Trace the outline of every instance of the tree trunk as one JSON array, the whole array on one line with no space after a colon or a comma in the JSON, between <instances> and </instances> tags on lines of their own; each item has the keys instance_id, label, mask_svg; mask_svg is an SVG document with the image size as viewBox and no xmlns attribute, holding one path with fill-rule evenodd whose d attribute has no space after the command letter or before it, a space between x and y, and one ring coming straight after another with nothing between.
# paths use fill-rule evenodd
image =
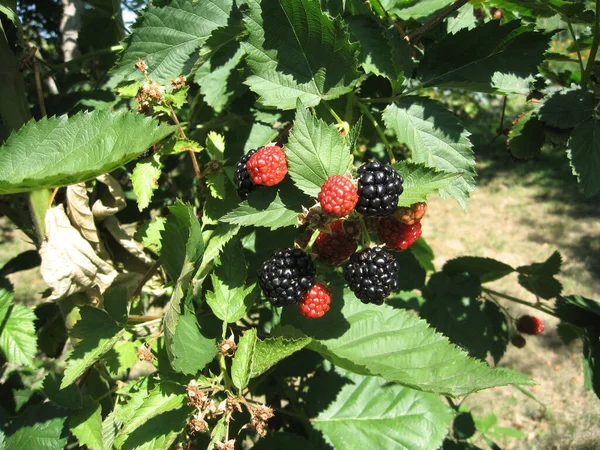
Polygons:
<instances>
[{"instance_id":1,"label":"tree trunk","mask_svg":"<svg viewBox=\"0 0 600 450\"><path fill-rule=\"evenodd\" d=\"M63 0L63 14L61 22L60 29L62 36L62 43L61 47L63 52L64 61L67 62L69 61L79 54L77 47L77 42L82 20L81 20L84 7L82 0Z\"/></svg>"}]
</instances>

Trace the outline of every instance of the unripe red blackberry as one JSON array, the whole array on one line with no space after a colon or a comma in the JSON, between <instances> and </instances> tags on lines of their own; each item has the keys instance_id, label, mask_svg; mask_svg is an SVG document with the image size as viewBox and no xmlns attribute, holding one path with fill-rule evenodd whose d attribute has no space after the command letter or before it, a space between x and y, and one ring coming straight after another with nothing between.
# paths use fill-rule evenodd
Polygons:
<instances>
[{"instance_id":1,"label":"unripe red blackberry","mask_svg":"<svg viewBox=\"0 0 600 450\"><path fill-rule=\"evenodd\" d=\"M346 265L344 271L345 278L350 288L359 299L364 303L373 303L379 305L383 303L385 298L393 291L398 290L398 275L399 265L392 255L378 247L364 249L360 252L353 254Z\"/></svg>"},{"instance_id":2,"label":"unripe red blackberry","mask_svg":"<svg viewBox=\"0 0 600 450\"><path fill-rule=\"evenodd\" d=\"M359 199L355 209L361 214L367 216L388 216L394 214L398 208L398 199L403 190L402 184L403 180L402 176L394 169L390 166L377 162L363 164L358 170L358 193Z\"/></svg>"},{"instance_id":3,"label":"unripe red blackberry","mask_svg":"<svg viewBox=\"0 0 600 450\"><path fill-rule=\"evenodd\" d=\"M356 239L347 233L344 227L344 220L339 220L329 224L331 233L321 232L313 245L313 250L325 263L333 265L337 265L341 263L349 257L356 251L358 244Z\"/></svg>"},{"instance_id":4,"label":"unripe red blackberry","mask_svg":"<svg viewBox=\"0 0 600 450\"><path fill-rule=\"evenodd\" d=\"M303 295L298 305L300 313L307 318L312 319L323 317L323 316L330 308L331 298L331 294L328 288L323 284L317 283Z\"/></svg>"},{"instance_id":5,"label":"unripe red blackberry","mask_svg":"<svg viewBox=\"0 0 600 450\"><path fill-rule=\"evenodd\" d=\"M545 328L543 320L534 316L524 315L519 318L516 323L518 331L525 334L533 335L537 335L543 332Z\"/></svg>"},{"instance_id":6,"label":"unripe red blackberry","mask_svg":"<svg viewBox=\"0 0 600 450\"><path fill-rule=\"evenodd\" d=\"M381 242L385 244L388 249L393 250L406 250L422 235L421 224L418 220L411 225L408 225L398 221L394 216L391 216L380 219L377 229L378 236Z\"/></svg>"},{"instance_id":7,"label":"unripe red blackberry","mask_svg":"<svg viewBox=\"0 0 600 450\"><path fill-rule=\"evenodd\" d=\"M353 182L349 179L343 176L335 175L328 178L321 188L318 197L322 210L327 214L333 217L344 217L351 213L355 206L358 200L357 190Z\"/></svg>"},{"instance_id":8,"label":"unripe red blackberry","mask_svg":"<svg viewBox=\"0 0 600 450\"><path fill-rule=\"evenodd\" d=\"M258 278L259 284L265 296L273 306L281 306L289 304L297 303L301 298L315 283L316 270L311 258L302 250L298 249L286 249L275 252L270 259L266 261L258 272Z\"/></svg>"},{"instance_id":9,"label":"unripe red blackberry","mask_svg":"<svg viewBox=\"0 0 600 450\"><path fill-rule=\"evenodd\" d=\"M251 181L257 185L273 186L281 182L286 176L288 167L285 153L282 147L272 144L260 148L248 159L247 168Z\"/></svg>"}]
</instances>

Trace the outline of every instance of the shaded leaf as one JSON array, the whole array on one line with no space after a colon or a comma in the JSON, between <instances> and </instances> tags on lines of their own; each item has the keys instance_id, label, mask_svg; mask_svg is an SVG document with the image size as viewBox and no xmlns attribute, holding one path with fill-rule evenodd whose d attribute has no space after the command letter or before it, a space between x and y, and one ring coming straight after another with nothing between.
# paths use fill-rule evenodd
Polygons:
<instances>
[{"instance_id":1,"label":"shaded leaf","mask_svg":"<svg viewBox=\"0 0 600 450\"><path fill-rule=\"evenodd\" d=\"M179 317L171 345L171 349L173 356L171 364L174 369L185 374L194 375L205 367L215 356L217 352L217 348L215 340L204 336L201 332L199 328L198 322L194 314L187 311Z\"/></svg>"},{"instance_id":2,"label":"shaded leaf","mask_svg":"<svg viewBox=\"0 0 600 450\"><path fill-rule=\"evenodd\" d=\"M518 281L523 287L535 295L545 299L549 299L559 296L562 290L562 284L553 276L559 273L562 262L562 258L559 252L555 251L544 263L536 263L526 266L521 266L516 269L519 274Z\"/></svg>"},{"instance_id":3,"label":"shaded leaf","mask_svg":"<svg viewBox=\"0 0 600 450\"><path fill-rule=\"evenodd\" d=\"M76 385L72 384L62 390L60 387L63 377L52 372L49 372L44 379L42 389L45 396L54 404L64 408L75 409L81 409L83 406L83 399L80 390Z\"/></svg>"},{"instance_id":4,"label":"shaded leaf","mask_svg":"<svg viewBox=\"0 0 600 450\"><path fill-rule=\"evenodd\" d=\"M542 147L545 142L544 126L532 110L518 117L514 122L508 136L507 144L512 156L518 159L529 159L534 158L540 155Z\"/></svg>"},{"instance_id":5,"label":"shaded leaf","mask_svg":"<svg viewBox=\"0 0 600 450\"><path fill-rule=\"evenodd\" d=\"M568 146L568 155L573 173L577 178L586 196L592 196L600 191L600 177L597 176L600 172L600 120L594 118L590 118L578 125L573 131Z\"/></svg>"},{"instance_id":6,"label":"shaded leaf","mask_svg":"<svg viewBox=\"0 0 600 450\"><path fill-rule=\"evenodd\" d=\"M104 450L102 435L102 417L101 415L102 409L99 403L87 395L84 400L83 409L72 416L69 422L69 429L77 439L80 445L85 446L91 450Z\"/></svg>"},{"instance_id":7,"label":"shaded leaf","mask_svg":"<svg viewBox=\"0 0 600 450\"><path fill-rule=\"evenodd\" d=\"M244 48L248 55L247 60L253 74L246 81L251 90L259 95L259 103L281 109L294 109L298 98L307 106L315 106L322 100L334 99L343 95L351 90L358 77L356 69L357 44L350 44L348 34L340 19L332 19L327 15L322 13L319 2L307 0L248 0L249 9L244 18L244 23L249 34L248 41L243 43Z\"/></svg>"},{"instance_id":8,"label":"shaded leaf","mask_svg":"<svg viewBox=\"0 0 600 450\"><path fill-rule=\"evenodd\" d=\"M63 450L67 443L68 432L65 427L65 423L67 419L65 412L48 403L42 404L32 405L25 408L6 430L6 436L4 450L18 450L29 449L52 450Z\"/></svg>"},{"instance_id":9,"label":"shaded leaf","mask_svg":"<svg viewBox=\"0 0 600 450\"><path fill-rule=\"evenodd\" d=\"M220 223L213 232L208 232L209 236L204 238L207 242L205 251L200 266L195 274L193 278L195 285L194 294L197 294L200 290L203 281L210 271L223 248L240 230L240 226L226 223Z\"/></svg>"},{"instance_id":10,"label":"shaded leaf","mask_svg":"<svg viewBox=\"0 0 600 450\"><path fill-rule=\"evenodd\" d=\"M573 90L558 90L549 98L545 100L538 113L541 120L548 125L558 128L564 129L573 128L588 119L592 117L594 108L594 96L592 92L579 89Z\"/></svg>"},{"instance_id":11,"label":"shaded leaf","mask_svg":"<svg viewBox=\"0 0 600 450\"><path fill-rule=\"evenodd\" d=\"M17 131L11 134L0 150L0 194L22 192L37 189L58 187L89 180L113 170L134 159L149 147L173 132L175 128L134 112L105 110L103 111L83 112L71 117L66 116L43 118L38 121L31 120Z\"/></svg>"},{"instance_id":12,"label":"shaded leaf","mask_svg":"<svg viewBox=\"0 0 600 450\"><path fill-rule=\"evenodd\" d=\"M452 0L424 0L416 1L394 0L381 0L381 4L387 12L397 15L400 18L405 20L412 19L423 21L428 17L433 15L440 10L452 3Z\"/></svg>"},{"instance_id":13,"label":"shaded leaf","mask_svg":"<svg viewBox=\"0 0 600 450\"><path fill-rule=\"evenodd\" d=\"M310 342L311 338L288 339L281 337L276 337L263 340L257 340L254 352L253 362L250 376L251 378L259 376L280 361L305 347Z\"/></svg>"},{"instance_id":14,"label":"shaded leaf","mask_svg":"<svg viewBox=\"0 0 600 450\"><path fill-rule=\"evenodd\" d=\"M146 422L130 434L122 445L121 450L169 450L176 438L181 434L194 411L193 407L185 406L183 408L172 410L154 417Z\"/></svg>"},{"instance_id":15,"label":"shaded leaf","mask_svg":"<svg viewBox=\"0 0 600 450\"><path fill-rule=\"evenodd\" d=\"M442 270L447 274L451 276L457 274L467 272L477 276L481 283L494 281L503 277L515 271L511 266L491 258L468 256L451 259L445 263Z\"/></svg>"}]
</instances>

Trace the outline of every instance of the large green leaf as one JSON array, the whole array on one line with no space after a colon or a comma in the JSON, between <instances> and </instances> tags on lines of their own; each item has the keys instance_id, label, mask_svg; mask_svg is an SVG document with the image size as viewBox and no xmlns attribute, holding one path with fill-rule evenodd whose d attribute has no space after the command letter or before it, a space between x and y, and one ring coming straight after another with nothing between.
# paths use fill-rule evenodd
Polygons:
<instances>
[{"instance_id":1,"label":"large green leaf","mask_svg":"<svg viewBox=\"0 0 600 450\"><path fill-rule=\"evenodd\" d=\"M350 91L358 77L357 68L357 44L350 44L348 33L339 19L332 19L322 12L318 1L307 0L248 0L249 9L243 19L249 34L248 41L243 44L248 55L247 60L253 74L246 81L252 91L257 92L261 104L282 109L295 109L297 98L309 106L315 106L322 100L334 99Z\"/></svg>"},{"instance_id":2,"label":"large green leaf","mask_svg":"<svg viewBox=\"0 0 600 450\"><path fill-rule=\"evenodd\" d=\"M105 110L79 113L72 117L62 116L30 121L19 130L11 134L0 150L0 194L15 193L37 189L68 185L92 179L99 175L109 172L132 160L152 145L172 133L175 128L133 112Z\"/></svg>"},{"instance_id":3,"label":"large green leaf","mask_svg":"<svg viewBox=\"0 0 600 450\"><path fill-rule=\"evenodd\" d=\"M388 382L380 377L362 376L348 372L343 374L350 383L343 386L336 399L311 422L314 427L322 432L328 442L335 448L369 448L409 450L420 449L435 449L439 448L446 434L453 417L453 412L437 395L418 391Z\"/></svg>"},{"instance_id":4,"label":"large green leaf","mask_svg":"<svg viewBox=\"0 0 600 450\"><path fill-rule=\"evenodd\" d=\"M227 323L233 323L245 316L250 307L253 305L256 295L256 285L251 285L247 286L245 283L247 272L246 263L242 248L238 241L232 241L226 246L220 259L220 263L215 269L211 276L213 287L213 291L206 292L206 300L215 315L220 319Z\"/></svg>"},{"instance_id":5,"label":"large green leaf","mask_svg":"<svg viewBox=\"0 0 600 450\"><path fill-rule=\"evenodd\" d=\"M174 369L185 374L194 375L205 367L215 356L217 352L217 347L214 339L205 336L201 333L197 319L193 313L185 311L178 319L175 332L170 341L170 349L173 356L171 360L171 364Z\"/></svg>"},{"instance_id":6,"label":"large green leaf","mask_svg":"<svg viewBox=\"0 0 600 450\"><path fill-rule=\"evenodd\" d=\"M104 447L102 437L102 418L101 413L102 409L99 403L88 396L84 400L83 409L72 416L69 423L69 429L77 439L80 445L92 450L103 450Z\"/></svg>"},{"instance_id":7,"label":"large green leaf","mask_svg":"<svg viewBox=\"0 0 600 450\"><path fill-rule=\"evenodd\" d=\"M220 223L214 230L203 233L203 239L207 242L205 251L203 255L201 264L193 278L195 284L194 293L196 296L200 291L203 281L210 271L223 248L240 230L240 226L226 223ZM205 237L204 238L205 234L209 236Z\"/></svg>"},{"instance_id":8,"label":"large green leaf","mask_svg":"<svg viewBox=\"0 0 600 450\"><path fill-rule=\"evenodd\" d=\"M288 172L297 187L310 196L316 197L320 191L321 187L330 175L344 175L351 165L350 149L346 146L344 140L337 129L312 115L303 105L299 103L294 122L294 127L289 136L289 141L285 148L288 165Z\"/></svg>"},{"instance_id":9,"label":"large green leaf","mask_svg":"<svg viewBox=\"0 0 600 450\"><path fill-rule=\"evenodd\" d=\"M572 169L583 189L585 196L592 196L600 191L600 156L600 121L596 118L590 118L578 125L573 131L569 143L568 155Z\"/></svg>"},{"instance_id":10,"label":"large green leaf","mask_svg":"<svg viewBox=\"0 0 600 450\"><path fill-rule=\"evenodd\" d=\"M393 167L404 177L403 190L398 202L398 206L407 207L419 202L425 202L429 194L439 191L450 184L461 175L458 173L440 171L420 163L418 164L405 161L394 164Z\"/></svg>"},{"instance_id":11,"label":"large green leaf","mask_svg":"<svg viewBox=\"0 0 600 450\"><path fill-rule=\"evenodd\" d=\"M405 143L412 152L412 161L446 172L459 173L459 177L448 186L439 190L442 195L448 194L455 198L462 207L466 209L469 193L474 190L475 160L468 132L464 129L457 118L441 104L430 99L420 97L408 96L386 107L383 116L386 126L396 134L400 143Z\"/></svg>"},{"instance_id":12,"label":"large green leaf","mask_svg":"<svg viewBox=\"0 0 600 450\"><path fill-rule=\"evenodd\" d=\"M6 441L3 450L21 450L25 449L48 450L63 450L67 443L68 432L65 427L65 423L67 419L64 410L57 409L55 406L49 403L28 406L24 409L6 431Z\"/></svg>"},{"instance_id":13,"label":"large green leaf","mask_svg":"<svg viewBox=\"0 0 600 450\"><path fill-rule=\"evenodd\" d=\"M542 121L551 126L563 129L573 128L591 117L594 111L594 96L592 92L579 89L573 90L559 90L550 97L544 101L543 105L539 110L539 116Z\"/></svg>"},{"instance_id":14,"label":"large green leaf","mask_svg":"<svg viewBox=\"0 0 600 450\"><path fill-rule=\"evenodd\" d=\"M412 388L435 393L458 396L495 386L511 384L533 384L525 375L505 369L492 369L486 363L468 357L466 353L449 342L447 338L430 328L424 320L415 317L413 313L388 306L365 305L358 301L347 288L342 302L332 302L332 308L328 314L318 321L308 322L296 313L284 311L282 324L293 325L292 329L284 327L281 332L296 337L299 330L315 339L307 346L330 359L337 365L352 371L381 376L388 381L397 382Z\"/></svg>"},{"instance_id":15,"label":"large green leaf","mask_svg":"<svg viewBox=\"0 0 600 450\"><path fill-rule=\"evenodd\" d=\"M506 94L515 93L527 93L529 83L522 83L537 73L537 67L543 60L551 35L538 32L515 21L504 24L494 20L470 30L462 30L452 35L447 35L439 42L428 49L417 70L418 76L426 86L451 87L486 92L494 92ZM469 48L468 53L463 50Z\"/></svg>"},{"instance_id":16,"label":"large green leaf","mask_svg":"<svg viewBox=\"0 0 600 450\"><path fill-rule=\"evenodd\" d=\"M113 87L123 80L144 80L144 75L133 66L140 59L144 60L148 67L148 76L161 84L168 84L170 79L188 74L197 58L197 50L211 35L214 30L227 24L233 5L233 0L171 0L168 5L161 7L150 5L137 21L133 31L126 41L126 46L119 61L112 71L113 78L110 83Z\"/></svg>"},{"instance_id":17,"label":"large green leaf","mask_svg":"<svg viewBox=\"0 0 600 450\"><path fill-rule=\"evenodd\" d=\"M72 329L71 336L76 339L80 339L79 343L75 345L74 349L68 359L63 379L61 383L61 389L66 387L74 382L91 366L107 352L111 349L123 334L125 330L114 321L105 311L89 306L84 306L80 308L80 318Z\"/></svg>"},{"instance_id":18,"label":"large green leaf","mask_svg":"<svg viewBox=\"0 0 600 450\"><path fill-rule=\"evenodd\" d=\"M16 364L29 366L33 366L34 358L37 350L35 329L34 322L36 318L35 314L26 306L14 303L12 285L5 279L0 277L0 350L4 355L7 361Z\"/></svg>"}]
</instances>

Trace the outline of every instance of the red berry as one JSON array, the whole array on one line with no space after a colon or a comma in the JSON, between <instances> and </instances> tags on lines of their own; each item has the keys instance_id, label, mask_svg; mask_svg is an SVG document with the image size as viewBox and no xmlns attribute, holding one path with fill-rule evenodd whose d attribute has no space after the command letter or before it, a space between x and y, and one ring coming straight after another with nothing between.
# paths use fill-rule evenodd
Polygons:
<instances>
[{"instance_id":1,"label":"red berry","mask_svg":"<svg viewBox=\"0 0 600 450\"><path fill-rule=\"evenodd\" d=\"M331 297L330 291L326 286L320 283L316 283L313 287L304 294L298 304L300 313L307 318L312 319L321 317L330 309Z\"/></svg>"},{"instance_id":2,"label":"red berry","mask_svg":"<svg viewBox=\"0 0 600 450\"><path fill-rule=\"evenodd\" d=\"M338 265L352 255L357 250L357 241L354 237L347 233L344 227L344 220L339 220L328 225L332 233L321 232L313 245L314 252L325 262L332 265Z\"/></svg>"},{"instance_id":3,"label":"red berry","mask_svg":"<svg viewBox=\"0 0 600 450\"><path fill-rule=\"evenodd\" d=\"M518 331L525 334L536 335L541 334L544 330L544 323L542 319L528 315L524 315L519 318L516 323Z\"/></svg>"},{"instance_id":4,"label":"red berry","mask_svg":"<svg viewBox=\"0 0 600 450\"><path fill-rule=\"evenodd\" d=\"M411 225L409 225L398 221L393 215L379 220L377 231L380 241L386 245L389 250L406 250L422 235L421 224L418 220Z\"/></svg>"},{"instance_id":5,"label":"red berry","mask_svg":"<svg viewBox=\"0 0 600 450\"><path fill-rule=\"evenodd\" d=\"M425 214L427 207L427 203L421 202L413 204L409 207L402 207L398 209L394 215L399 221L404 223L408 225L412 225L416 222L420 221Z\"/></svg>"},{"instance_id":6,"label":"red berry","mask_svg":"<svg viewBox=\"0 0 600 450\"><path fill-rule=\"evenodd\" d=\"M323 211L329 215L335 217L343 217L349 214L354 208L358 200L358 195L357 190L353 182L344 176L335 175L329 177L323 185L318 196L319 201Z\"/></svg>"},{"instance_id":7,"label":"red berry","mask_svg":"<svg viewBox=\"0 0 600 450\"><path fill-rule=\"evenodd\" d=\"M281 182L285 177L287 173L287 163L285 154L282 147L275 145L269 145L259 149L250 158L247 163L247 168L251 181L255 184L268 186L272 186Z\"/></svg>"}]
</instances>

